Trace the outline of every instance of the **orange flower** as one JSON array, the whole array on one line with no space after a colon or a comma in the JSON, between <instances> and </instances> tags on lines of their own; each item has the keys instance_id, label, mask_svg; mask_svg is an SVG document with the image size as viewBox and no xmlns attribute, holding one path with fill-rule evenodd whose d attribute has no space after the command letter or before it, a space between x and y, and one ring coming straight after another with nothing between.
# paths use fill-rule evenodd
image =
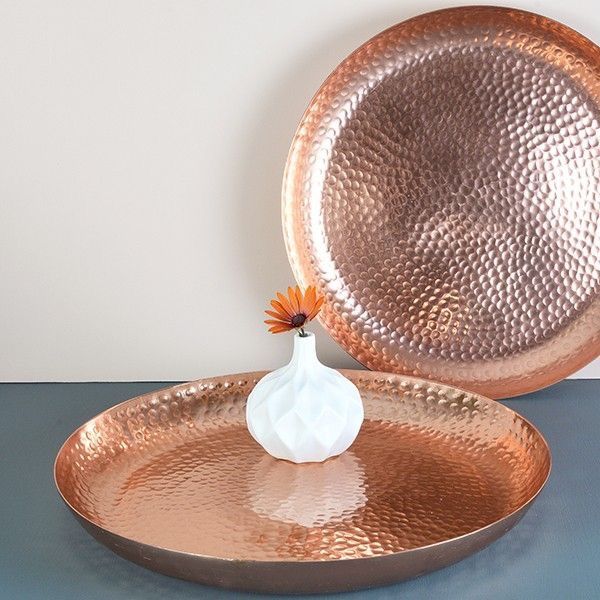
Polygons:
<instances>
[{"instance_id":1,"label":"orange flower","mask_svg":"<svg viewBox=\"0 0 600 600\"><path fill-rule=\"evenodd\" d=\"M314 286L308 286L303 294L297 285L294 289L288 286L287 297L277 291L277 299L273 299L270 303L273 310L266 310L265 313L273 319L265 320L271 333L278 333L298 329L301 335L304 335L303 326L317 315L324 301L324 296L318 296Z\"/></svg>"}]
</instances>

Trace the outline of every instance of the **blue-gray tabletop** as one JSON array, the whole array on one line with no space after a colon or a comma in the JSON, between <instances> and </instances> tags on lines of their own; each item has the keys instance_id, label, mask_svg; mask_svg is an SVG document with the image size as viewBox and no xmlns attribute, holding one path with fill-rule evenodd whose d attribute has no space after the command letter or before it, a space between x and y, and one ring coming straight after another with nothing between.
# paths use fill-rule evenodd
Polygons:
<instances>
[{"instance_id":1,"label":"blue-gray tabletop","mask_svg":"<svg viewBox=\"0 0 600 600\"><path fill-rule=\"evenodd\" d=\"M246 594L211 588L157 574L122 559L98 543L82 529L63 504L54 488L52 465L61 443L75 428L104 409L123 400L168 385L164 383L91 383L83 384L0 384L0 599L58 599L62 600L137 599L240 598ZM453 599L561 599L600 598L600 380L570 380L505 403L534 423L549 441L553 456L553 470L549 482L525 517L513 530L486 549L449 568L393 586L339 595L335 598L392 599L438 598Z\"/></svg>"}]
</instances>

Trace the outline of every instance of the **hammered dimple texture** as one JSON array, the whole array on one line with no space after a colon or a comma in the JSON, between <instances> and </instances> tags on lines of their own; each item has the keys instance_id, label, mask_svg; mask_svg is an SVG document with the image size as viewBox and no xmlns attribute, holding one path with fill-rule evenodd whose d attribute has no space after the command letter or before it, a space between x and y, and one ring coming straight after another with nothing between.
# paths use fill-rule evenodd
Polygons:
<instances>
[{"instance_id":1,"label":"hammered dimple texture","mask_svg":"<svg viewBox=\"0 0 600 600\"><path fill-rule=\"evenodd\" d=\"M373 38L346 59L321 87L302 119L288 159L283 194L283 222L289 258L299 283L316 285L327 298L320 318L335 340L370 369L424 376L499 398L538 389L568 375L600 353L600 49L581 35L549 19L517 10L488 7L466 7L429 13L398 25Z\"/></svg>"},{"instance_id":2,"label":"hammered dimple texture","mask_svg":"<svg viewBox=\"0 0 600 600\"><path fill-rule=\"evenodd\" d=\"M432 546L427 568L433 568L458 548L465 554L484 544L458 536L481 533L481 528L502 521L529 503L545 483L550 467L549 449L538 431L508 408L491 400L445 386L397 375L345 370L344 374L358 386L365 406L365 423L350 451L320 464L297 465L268 456L246 430L244 415L247 396L263 372L198 381L136 398L102 413L73 434L60 451L54 471L58 487L69 506L99 531L106 531L147 546L193 556L200 571L206 558L298 563L397 555L400 562L412 560L408 551L439 543L455 543L446 553Z\"/></svg>"}]
</instances>

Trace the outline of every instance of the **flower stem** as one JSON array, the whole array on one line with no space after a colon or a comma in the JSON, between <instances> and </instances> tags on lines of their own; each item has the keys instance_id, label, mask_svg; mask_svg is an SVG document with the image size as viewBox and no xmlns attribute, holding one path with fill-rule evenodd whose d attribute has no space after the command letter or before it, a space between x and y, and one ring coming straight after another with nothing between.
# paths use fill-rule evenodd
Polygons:
<instances>
[{"instance_id":1,"label":"flower stem","mask_svg":"<svg viewBox=\"0 0 600 600\"><path fill-rule=\"evenodd\" d=\"M304 330L303 327L299 327L298 329L300 338L301 337L307 337L307 335Z\"/></svg>"}]
</instances>

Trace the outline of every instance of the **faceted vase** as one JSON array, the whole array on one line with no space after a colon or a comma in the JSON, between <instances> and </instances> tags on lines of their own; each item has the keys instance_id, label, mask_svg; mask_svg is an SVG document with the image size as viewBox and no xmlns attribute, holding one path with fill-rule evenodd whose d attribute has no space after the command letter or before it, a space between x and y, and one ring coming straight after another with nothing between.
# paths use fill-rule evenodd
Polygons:
<instances>
[{"instance_id":1,"label":"faceted vase","mask_svg":"<svg viewBox=\"0 0 600 600\"><path fill-rule=\"evenodd\" d=\"M249 395L246 410L247 427L254 439L273 457L297 463L320 462L344 452L355 440L364 418L363 407L359 392L355 385L337 371L322 364L317 358L314 334L308 333L304 336L294 335L294 348L291 361L285 366L263 377Z\"/></svg>"}]
</instances>

